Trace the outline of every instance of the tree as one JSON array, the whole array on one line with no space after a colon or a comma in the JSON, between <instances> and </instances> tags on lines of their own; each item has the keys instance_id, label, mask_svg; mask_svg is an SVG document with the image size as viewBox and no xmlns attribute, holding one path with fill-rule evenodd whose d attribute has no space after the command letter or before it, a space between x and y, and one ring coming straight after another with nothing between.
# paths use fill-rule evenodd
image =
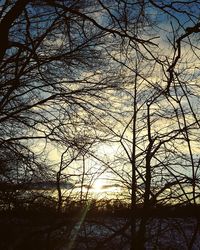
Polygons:
<instances>
[{"instance_id":1,"label":"tree","mask_svg":"<svg viewBox=\"0 0 200 250\"><path fill-rule=\"evenodd\" d=\"M118 63L121 72L125 71L123 83L126 82L124 93L124 106L127 105L132 108L132 112L125 112L121 119L124 128L120 131L112 128L110 131L114 134L125 152L129 163L126 170L122 167L121 178L124 183L124 172L125 170L130 182L130 186L132 193L131 197L133 213L137 202L136 197L143 204L144 214L140 224L138 232L136 234L136 221L132 217L132 232L133 238L132 249L143 249L145 245L146 226L149 219L148 211L155 206L159 204L175 203L178 204L195 204L198 193L196 186L199 181L197 177L198 169L198 158L195 152L197 150L196 143L198 135L197 131L199 122L198 113L194 111L197 104L198 94L194 94L194 89L191 85L197 87L196 83L197 75L189 73L189 70L195 70L198 46L196 44L196 35L199 31L199 25L196 12L192 15L189 9L185 11L183 6L175 1L171 1L171 6L163 3L159 5L149 0L146 6L157 9L172 21L174 21L171 26L171 33L168 38L168 45L172 47L172 52L163 54L162 45L165 42L163 37L156 50L146 51L126 45L124 51L120 50L119 55L113 57L114 61ZM188 48L192 53L194 65L186 52ZM151 26L158 30L162 25L161 19L160 27L155 23L151 22ZM138 60L138 53L140 58L140 68L133 63ZM199 8L198 3L196 1L190 8ZM186 20L194 22L188 28ZM177 17L177 12L182 13L182 17ZM143 91L139 90L139 86L144 89ZM189 37L189 42L184 43ZM149 31L147 26L145 32ZM134 80L130 80L131 75ZM122 161L119 164L124 165ZM194 80L195 84L191 84ZM167 22L164 16L165 23Z\"/></svg>"},{"instance_id":2,"label":"tree","mask_svg":"<svg viewBox=\"0 0 200 250\"><path fill-rule=\"evenodd\" d=\"M21 182L25 183L44 170L45 165L47 170L51 164L48 158L48 149L55 146L61 150L60 162L55 169L58 195L58 210L61 210L63 199L61 189L61 183L73 174L68 169L81 159L83 164L78 175L82 188L86 177L85 166L87 159L95 159L113 173L113 179L120 180L130 193L131 211L130 221L132 240L131 249L141 249L145 247L146 230L150 217L148 211L159 205L172 204L197 204L199 197L199 150L198 145L199 115L198 111L199 95L198 73L197 68L199 57L198 37L199 33L199 1L186 2L172 1L113 1L100 0L94 1L57 1L53 0L39 1L16 0L2 2L0 12L1 19L0 28L3 42L0 51L1 92L0 103L0 153L2 161L1 181ZM99 155L98 150L100 144L104 146L113 144L116 149L116 158ZM142 205L143 213L138 230L135 212ZM8 159L8 155L12 155L12 159ZM81 191L81 201L84 196ZM12 165L15 160L18 164Z\"/></svg>"},{"instance_id":3,"label":"tree","mask_svg":"<svg viewBox=\"0 0 200 250\"><path fill-rule=\"evenodd\" d=\"M38 140L43 141L45 143L58 140L58 130L68 123L74 126L71 122L71 117L76 115L78 109L85 110L89 110L89 106L92 106L91 99L96 91L100 91L107 87L103 79L97 82L95 78L100 73L96 72L97 67L104 64L98 48L102 43L101 39L104 35L104 31L96 29L91 21L87 21L81 11L88 9L88 4L80 5L79 1L75 2L65 1L66 6L62 5L57 6L57 2L52 1L33 3L30 1L16 1L11 3L6 1L2 6L1 11L2 20L0 26L3 44L1 48L1 93L0 108L1 116L0 120L1 124L1 149L9 148L10 153L14 152L22 155L21 148L28 149L26 150L35 156L35 150ZM70 145L70 139L68 143Z\"/></svg>"},{"instance_id":4,"label":"tree","mask_svg":"<svg viewBox=\"0 0 200 250\"><path fill-rule=\"evenodd\" d=\"M58 140L60 128L78 112L87 111L93 116L95 111L107 107L103 103L105 90L114 86L115 78L109 74L110 66L108 66L109 61L105 57L105 49L116 35L122 41L127 38L132 43L151 44L152 42L138 37L134 34L128 33L120 25L116 18L112 20L113 14L109 11L110 5L106 2L96 1L101 10L96 10L106 16L104 21L97 15L94 19L90 14L96 12L94 5L91 1L64 1L61 5L60 1L49 1L35 2L18 0L13 2L6 1L2 3L1 10L2 19L0 25L3 44L0 51L1 63L1 95L0 105L1 115L0 120L2 129L1 144L6 148L9 142L19 144L34 152L34 146L29 145L32 140L47 143ZM111 2L118 13L121 8L117 3ZM105 37L110 37L109 42L105 42ZM68 124L68 127L73 126L75 124ZM122 4L125 9L127 4Z\"/></svg>"}]
</instances>

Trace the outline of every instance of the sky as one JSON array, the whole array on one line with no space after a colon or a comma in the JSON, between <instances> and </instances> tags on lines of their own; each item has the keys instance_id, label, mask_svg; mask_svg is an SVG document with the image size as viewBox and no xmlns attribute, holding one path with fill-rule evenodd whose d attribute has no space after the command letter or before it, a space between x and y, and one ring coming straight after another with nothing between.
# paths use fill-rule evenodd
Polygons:
<instances>
[{"instance_id":1,"label":"sky","mask_svg":"<svg viewBox=\"0 0 200 250\"><path fill-rule=\"evenodd\" d=\"M55 172L60 170L67 182L73 180L76 185L83 183L90 185L101 194L105 185L119 188L119 184L131 190L132 160L136 160L138 192L143 192L144 188L147 155L149 147L154 154L151 161L152 179L152 184L163 186L170 181L173 182L177 175L184 178L196 178L199 174L198 156L199 152L199 90L199 33L192 34L181 41L181 50L179 59L177 44L177 39L187 32L187 28L195 25L199 20L199 3L184 1L161 1L157 3L150 1L143 10L139 3L116 1L99 1L97 5L93 5L84 9L81 5L79 9L85 17L74 18L74 12L66 14L67 25L63 22L57 24L36 49L38 58L49 61L34 71L34 76L29 73L30 66L37 65L35 58L25 68L28 72L24 77L28 88L32 89L27 95L25 87L19 90L26 92L24 96L29 98L31 104L58 93L65 94L65 98L60 98L32 108L33 114L39 114L38 119L52 122L38 122L35 126L34 137L42 136L46 138L33 140L29 145L40 160L45 162ZM33 40L52 24L53 20L58 13L51 9L51 16L46 16L50 8L43 9L32 4L28 9L28 15L40 22L38 27L36 21L27 26L25 20L22 25L13 25L11 29L12 34L11 38L18 42L24 43L28 41L31 49ZM28 62L28 57L23 55L23 63L21 67L16 66L16 71ZM53 56L62 54L62 60L52 60ZM92 39L95 34L102 35L100 39ZM165 93L170 80L170 93ZM15 53L12 48L7 54ZM38 15L42 13L46 13L42 18ZM28 130L27 135L31 135L32 130ZM85 162L83 167L83 157L85 157ZM135 146L135 155L132 154ZM59 9L63 16L63 10ZM172 73L171 81L170 68Z\"/></svg>"}]
</instances>

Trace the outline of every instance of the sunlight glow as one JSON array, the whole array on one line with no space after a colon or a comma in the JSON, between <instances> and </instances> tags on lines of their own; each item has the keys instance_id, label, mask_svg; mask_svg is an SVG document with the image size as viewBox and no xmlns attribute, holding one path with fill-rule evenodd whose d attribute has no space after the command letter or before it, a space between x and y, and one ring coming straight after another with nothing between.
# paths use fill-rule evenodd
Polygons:
<instances>
[{"instance_id":1,"label":"sunlight glow","mask_svg":"<svg viewBox=\"0 0 200 250\"><path fill-rule=\"evenodd\" d=\"M96 179L93 185L93 188L96 193L101 192L103 191L103 187L106 183L107 182L103 179Z\"/></svg>"}]
</instances>

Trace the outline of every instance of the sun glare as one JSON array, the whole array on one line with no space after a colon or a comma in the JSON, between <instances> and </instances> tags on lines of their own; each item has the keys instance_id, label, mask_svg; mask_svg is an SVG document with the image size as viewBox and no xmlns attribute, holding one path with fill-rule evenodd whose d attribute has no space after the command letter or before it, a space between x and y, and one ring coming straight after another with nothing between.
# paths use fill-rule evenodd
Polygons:
<instances>
[{"instance_id":1,"label":"sun glare","mask_svg":"<svg viewBox=\"0 0 200 250\"><path fill-rule=\"evenodd\" d=\"M93 188L95 192L102 192L103 188L104 184L105 186L105 181L102 179L96 179L93 185Z\"/></svg>"}]
</instances>

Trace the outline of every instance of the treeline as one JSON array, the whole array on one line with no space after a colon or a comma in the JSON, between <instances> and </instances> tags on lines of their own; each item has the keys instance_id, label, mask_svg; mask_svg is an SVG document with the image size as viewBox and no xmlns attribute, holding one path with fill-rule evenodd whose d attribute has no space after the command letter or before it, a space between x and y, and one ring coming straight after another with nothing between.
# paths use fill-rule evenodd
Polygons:
<instances>
[{"instance_id":1,"label":"treeline","mask_svg":"<svg viewBox=\"0 0 200 250\"><path fill-rule=\"evenodd\" d=\"M76 218L83 211L87 208L87 217L102 217L121 218L130 218L133 212L131 208L131 204L125 203L121 200L99 200L93 199L85 201L79 201L68 198L63 205L62 209L58 211L57 206L57 201L50 196L49 197L41 195L32 199L27 199L23 201L14 203L10 206L8 206L6 210L4 205L0 207L0 212L1 216L7 217L12 216L47 216L45 217L52 216L58 217L67 216L66 218ZM146 210L143 209L143 204L137 204L137 205L134 211L134 217L139 218L146 216L150 218L156 217L171 218L171 217L178 218L183 218L181 217L190 218L188 217L200 218L200 204L192 205L194 204L178 205L161 205L157 204L156 206Z\"/></svg>"}]
</instances>

